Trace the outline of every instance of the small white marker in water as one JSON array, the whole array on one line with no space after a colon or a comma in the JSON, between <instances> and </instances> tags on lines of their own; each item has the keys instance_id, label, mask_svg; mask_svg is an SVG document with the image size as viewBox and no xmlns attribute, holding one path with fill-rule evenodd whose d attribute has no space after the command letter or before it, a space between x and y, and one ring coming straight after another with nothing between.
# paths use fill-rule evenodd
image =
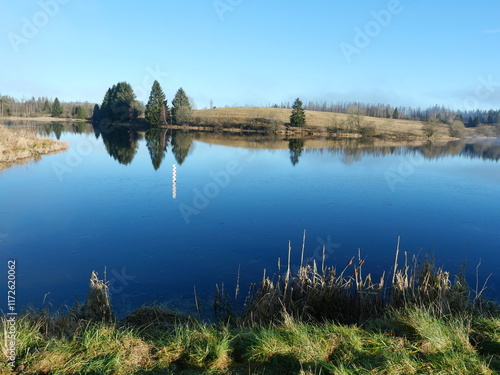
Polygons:
<instances>
[{"instance_id":1,"label":"small white marker in water","mask_svg":"<svg viewBox=\"0 0 500 375\"><path fill-rule=\"evenodd\" d=\"M177 179L176 170L176 166L177 165L173 164L172 169L172 195L173 199L176 199L176 183Z\"/></svg>"}]
</instances>

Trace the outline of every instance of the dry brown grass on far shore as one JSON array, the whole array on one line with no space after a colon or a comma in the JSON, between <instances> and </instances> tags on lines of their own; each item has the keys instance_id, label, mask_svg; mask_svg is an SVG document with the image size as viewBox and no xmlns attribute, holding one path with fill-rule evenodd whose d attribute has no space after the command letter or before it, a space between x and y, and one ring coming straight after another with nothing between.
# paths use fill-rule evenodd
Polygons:
<instances>
[{"instance_id":1,"label":"dry brown grass on far shore","mask_svg":"<svg viewBox=\"0 0 500 375\"><path fill-rule=\"evenodd\" d=\"M256 107L232 107L228 108L203 109L193 111L193 125L204 126L218 126L227 130L232 127L238 128L245 125L263 130L268 130L272 133L281 133L285 131L290 119L291 110L282 108ZM422 140L447 141L457 139L450 136L449 125L442 123L434 123L434 131L431 138L426 134L424 122L411 120L379 118L366 116L362 116L363 127L371 127L373 136L391 139ZM348 137L354 138L353 129L349 129L349 114L305 110L307 125L305 130L312 135L327 133L348 133ZM478 129L464 128L461 137L467 137L482 136Z\"/></svg>"},{"instance_id":2,"label":"dry brown grass on far shore","mask_svg":"<svg viewBox=\"0 0 500 375\"><path fill-rule=\"evenodd\" d=\"M2 170L2 165L12 165L12 163L22 162L28 159L37 158L41 155L59 151L67 149L70 145L66 142L56 141L50 139L38 137L36 134L26 131L16 131L0 125L0 170Z\"/></svg>"}]
</instances>

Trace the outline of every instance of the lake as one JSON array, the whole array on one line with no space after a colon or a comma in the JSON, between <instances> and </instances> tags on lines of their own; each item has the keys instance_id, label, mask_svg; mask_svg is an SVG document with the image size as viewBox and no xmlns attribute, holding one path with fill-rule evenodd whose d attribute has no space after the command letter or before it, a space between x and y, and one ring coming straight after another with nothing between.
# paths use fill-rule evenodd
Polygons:
<instances>
[{"instance_id":1,"label":"lake","mask_svg":"<svg viewBox=\"0 0 500 375\"><path fill-rule=\"evenodd\" d=\"M306 229L305 258L320 260L324 246L327 263L343 267L359 250L368 270L378 276L392 268L398 236L401 240L401 253L418 254L421 260L430 250L438 264L455 273L467 257L467 279L475 287L475 274L478 263L480 287L491 273L486 295L499 300L500 285L500 140L468 140L439 145L394 144L386 141L272 139L261 136L243 136L163 130L146 133L125 128L95 129L89 124L30 124L38 134L70 142L70 150L59 154L43 156L40 160L17 166L0 173L0 243L2 265L12 258L17 261L17 306L52 306L56 308L85 298L91 271L95 270L110 283L113 304L121 314L148 302L167 302L180 308L192 310L194 305L194 287L208 309L217 283L233 295L238 278L243 299L250 283L260 281L264 269L271 275L277 273L277 258L286 264L289 240L292 247L292 267L299 266L303 233Z\"/></svg>"}]
</instances>

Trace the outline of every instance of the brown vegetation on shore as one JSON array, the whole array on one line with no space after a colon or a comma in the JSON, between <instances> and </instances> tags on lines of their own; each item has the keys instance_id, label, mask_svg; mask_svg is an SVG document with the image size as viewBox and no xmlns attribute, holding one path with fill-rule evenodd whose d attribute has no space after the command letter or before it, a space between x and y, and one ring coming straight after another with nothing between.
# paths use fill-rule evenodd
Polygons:
<instances>
[{"instance_id":1,"label":"brown vegetation on shore","mask_svg":"<svg viewBox=\"0 0 500 375\"><path fill-rule=\"evenodd\" d=\"M458 135L450 136L450 126L443 123L424 123L420 121L371 117L329 112L312 111L306 110L306 116L307 126L303 128L294 128L288 127L291 109L260 107L234 107L230 108L221 108L197 110L193 111L192 119L189 124L189 128L193 127L198 130L215 130L227 132L239 132L244 131L277 134L308 136L334 136L338 138L353 138L365 136L399 140L434 140L446 141L456 139ZM484 127L478 128L462 128L459 136L463 138L469 137L486 136L485 130L491 130L494 134L494 127ZM432 126L432 135L429 130Z\"/></svg>"},{"instance_id":2,"label":"brown vegetation on shore","mask_svg":"<svg viewBox=\"0 0 500 375\"><path fill-rule=\"evenodd\" d=\"M62 142L36 136L35 134L27 131L16 131L0 125L0 171L9 167L17 163L22 163L33 158L38 158L42 155L67 149L70 145L66 142Z\"/></svg>"}]
</instances>

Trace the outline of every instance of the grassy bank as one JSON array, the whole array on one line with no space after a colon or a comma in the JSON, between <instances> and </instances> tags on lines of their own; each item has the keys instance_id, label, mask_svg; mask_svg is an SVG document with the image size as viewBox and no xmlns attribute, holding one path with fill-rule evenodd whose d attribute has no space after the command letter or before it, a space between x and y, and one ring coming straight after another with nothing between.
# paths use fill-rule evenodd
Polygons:
<instances>
[{"instance_id":1,"label":"grassy bank","mask_svg":"<svg viewBox=\"0 0 500 375\"><path fill-rule=\"evenodd\" d=\"M42 155L67 149L69 147L68 143L38 137L33 133L25 131L15 131L3 126L0 126L0 171L17 163L22 163L34 158L38 158Z\"/></svg>"},{"instance_id":2,"label":"grassy bank","mask_svg":"<svg viewBox=\"0 0 500 375\"><path fill-rule=\"evenodd\" d=\"M193 111L193 117L190 125L199 129L223 131L230 132L249 131L273 134L283 134L305 136L332 136L340 138L352 138L364 136L403 140L449 140L457 138L494 136L499 132L494 126L485 126L477 128L469 128L451 129L449 125L442 123L429 124L418 121L369 117L328 112L312 111L306 111L307 126L301 129L288 127L291 110L279 108L238 107L236 108L222 108L198 110ZM432 135L428 134L430 128Z\"/></svg>"},{"instance_id":3,"label":"grassy bank","mask_svg":"<svg viewBox=\"0 0 500 375\"><path fill-rule=\"evenodd\" d=\"M354 257L344 268L326 267L323 260L304 262L295 274L287 266L274 279L264 276L259 286L254 286L240 315L233 315L229 295L218 288L213 308L220 313L219 323L205 323L193 316L173 311L160 305L144 306L122 319L114 317L109 299L108 286L93 273L86 303L59 312L31 311L19 317L16 326L17 332L16 361L14 370L5 364L8 358L8 324L4 319L0 339L3 358L2 373L11 374L16 368L24 374L230 374L491 374L500 372L500 312L498 304L481 299L481 291L469 288L461 274L454 276L433 264L429 258L421 262L398 264L401 260L396 256L394 268L375 282L370 275L363 275L363 260Z\"/></svg>"},{"instance_id":4,"label":"grassy bank","mask_svg":"<svg viewBox=\"0 0 500 375\"><path fill-rule=\"evenodd\" d=\"M472 318L467 316L439 317L424 309L411 309L394 313L384 319L368 320L362 325L341 325L329 322L319 323L300 322L289 317L281 324L268 324L251 328L226 325L208 325L195 320L161 321L161 314L157 311L159 317L156 326L142 327L124 326L113 323L92 322L80 323L72 335L66 335L61 326L50 326L52 322L39 316L24 316L17 323L19 337L17 369L23 369L23 374L198 374L206 373L223 374L469 374L493 374L500 369L500 319L485 316ZM8 366L2 365L1 374L15 373Z\"/></svg>"}]
</instances>

